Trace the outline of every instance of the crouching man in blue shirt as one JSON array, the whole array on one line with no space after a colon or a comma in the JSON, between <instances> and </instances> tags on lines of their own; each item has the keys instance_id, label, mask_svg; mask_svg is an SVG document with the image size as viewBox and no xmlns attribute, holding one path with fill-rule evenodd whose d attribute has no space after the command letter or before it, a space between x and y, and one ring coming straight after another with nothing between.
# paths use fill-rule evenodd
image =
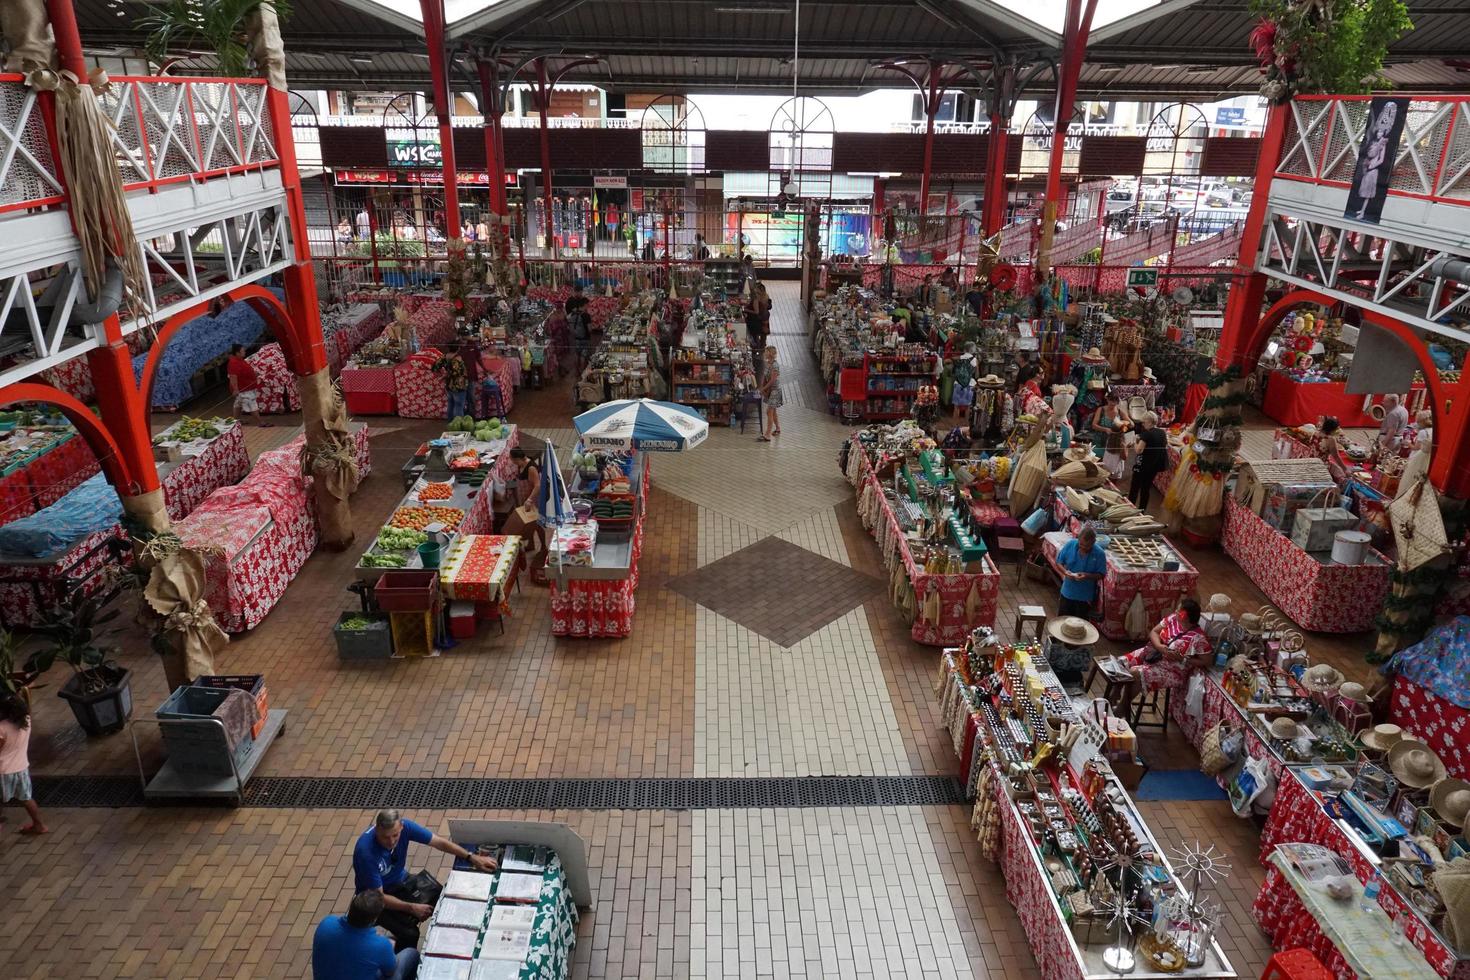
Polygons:
<instances>
[{"instance_id":1,"label":"crouching man in blue shirt","mask_svg":"<svg viewBox=\"0 0 1470 980\"><path fill-rule=\"evenodd\" d=\"M363 891L354 897L346 915L330 915L319 924L314 935L312 950L313 980L414 980L419 964L419 954L415 948L404 949L395 955L391 941L377 932L376 926L384 907L383 895L376 891Z\"/></svg>"},{"instance_id":2,"label":"crouching man in blue shirt","mask_svg":"<svg viewBox=\"0 0 1470 980\"><path fill-rule=\"evenodd\" d=\"M419 940L419 923L429 917L433 910L431 905L422 903L407 884L406 855L409 842L420 843L469 862L477 870L489 872L497 869L494 859L474 854L411 820L401 819L398 810L388 809L378 812L373 826L364 831L354 847L353 859L355 890L359 893L371 891L381 893L383 906L380 925L393 936L395 950L400 951L417 947Z\"/></svg>"}]
</instances>

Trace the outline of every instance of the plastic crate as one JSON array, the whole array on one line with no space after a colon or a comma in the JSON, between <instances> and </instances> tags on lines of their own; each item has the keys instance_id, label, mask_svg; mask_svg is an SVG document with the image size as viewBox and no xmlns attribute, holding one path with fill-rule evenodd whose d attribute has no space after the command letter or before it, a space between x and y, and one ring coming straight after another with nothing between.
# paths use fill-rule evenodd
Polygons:
<instances>
[{"instance_id":1,"label":"plastic crate","mask_svg":"<svg viewBox=\"0 0 1470 980\"><path fill-rule=\"evenodd\" d=\"M240 739L234 748L234 765L232 769L229 747L222 727L212 720L213 714L230 694L231 688L181 686L156 710L155 715L161 721L185 722L162 726L161 730L169 759L181 771L227 776L244 761L254 743L254 735Z\"/></svg>"},{"instance_id":2,"label":"plastic crate","mask_svg":"<svg viewBox=\"0 0 1470 980\"><path fill-rule=\"evenodd\" d=\"M428 612L433 609L440 574L437 569L422 570L408 570L387 572L380 576L374 588L375 598L380 609L387 612Z\"/></svg>"},{"instance_id":3,"label":"plastic crate","mask_svg":"<svg viewBox=\"0 0 1470 980\"><path fill-rule=\"evenodd\" d=\"M258 716L257 720L251 731L252 738L258 737L265 724L268 712L269 694L264 675L251 674L249 675L205 675L198 678L193 682L193 686L198 687L232 689L240 689L251 695L255 700Z\"/></svg>"},{"instance_id":4,"label":"plastic crate","mask_svg":"<svg viewBox=\"0 0 1470 980\"><path fill-rule=\"evenodd\" d=\"M388 620L382 617L375 619L369 626L358 629L344 629L342 625L345 621L364 615L345 611L339 617L333 631L340 658L346 660L389 659L393 653L393 642Z\"/></svg>"},{"instance_id":5,"label":"plastic crate","mask_svg":"<svg viewBox=\"0 0 1470 980\"><path fill-rule=\"evenodd\" d=\"M432 654L434 647L433 615L428 612L395 612L390 614L391 631L395 655L399 657L422 657Z\"/></svg>"}]
</instances>

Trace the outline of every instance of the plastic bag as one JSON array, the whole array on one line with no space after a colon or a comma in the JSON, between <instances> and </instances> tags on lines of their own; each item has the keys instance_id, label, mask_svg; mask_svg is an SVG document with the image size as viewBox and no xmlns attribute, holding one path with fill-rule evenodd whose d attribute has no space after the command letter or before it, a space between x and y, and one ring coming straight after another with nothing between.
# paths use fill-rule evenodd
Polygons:
<instances>
[{"instance_id":1,"label":"plastic bag","mask_svg":"<svg viewBox=\"0 0 1470 980\"><path fill-rule=\"evenodd\" d=\"M1263 812L1269 809L1275 795L1275 785L1266 759L1252 759L1245 761L1239 773L1231 783L1228 792L1232 808L1238 817L1248 818L1257 812Z\"/></svg>"},{"instance_id":2,"label":"plastic bag","mask_svg":"<svg viewBox=\"0 0 1470 980\"><path fill-rule=\"evenodd\" d=\"M1197 672L1190 676L1187 688L1185 709L1186 713L1190 718L1201 719L1203 715L1203 701L1205 689L1204 677L1201 673Z\"/></svg>"},{"instance_id":3,"label":"plastic bag","mask_svg":"<svg viewBox=\"0 0 1470 980\"><path fill-rule=\"evenodd\" d=\"M1142 640L1148 636L1150 628L1147 621L1147 613L1144 603L1142 592L1137 592L1129 606L1124 618L1124 628L1130 638L1134 640Z\"/></svg>"}]
</instances>

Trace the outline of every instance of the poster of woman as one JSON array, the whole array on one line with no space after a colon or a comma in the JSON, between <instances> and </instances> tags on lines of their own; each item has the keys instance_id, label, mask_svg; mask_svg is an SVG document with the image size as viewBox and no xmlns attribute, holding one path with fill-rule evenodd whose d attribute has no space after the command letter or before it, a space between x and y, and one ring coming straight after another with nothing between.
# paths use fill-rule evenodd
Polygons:
<instances>
[{"instance_id":1,"label":"poster of woman","mask_svg":"<svg viewBox=\"0 0 1470 980\"><path fill-rule=\"evenodd\" d=\"M1397 154L1397 150L1407 119L1410 100L1405 98L1374 97L1370 103L1367 128L1364 133L1349 192L1345 216L1351 219L1376 223L1380 220Z\"/></svg>"}]
</instances>

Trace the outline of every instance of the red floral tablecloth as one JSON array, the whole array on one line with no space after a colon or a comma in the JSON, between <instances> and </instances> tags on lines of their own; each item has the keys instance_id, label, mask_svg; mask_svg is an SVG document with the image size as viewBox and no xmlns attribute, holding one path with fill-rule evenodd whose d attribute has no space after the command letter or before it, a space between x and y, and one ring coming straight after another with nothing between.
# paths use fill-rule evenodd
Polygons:
<instances>
[{"instance_id":1,"label":"red floral tablecloth","mask_svg":"<svg viewBox=\"0 0 1470 980\"><path fill-rule=\"evenodd\" d=\"M1175 609L1181 596L1195 594L1199 573L1172 543L1165 539L1180 561L1180 569L1173 571L1132 570L1124 567L1108 556L1107 569L1101 584L1100 607L1103 617L1099 627L1101 633L1112 640L1129 640L1124 620L1135 597L1142 594L1146 621L1150 628ZM1042 551L1048 562L1056 569L1056 555L1070 535L1064 532L1049 532L1042 537Z\"/></svg>"},{"instance_id":2,"label":"red floral tablecloth","mask_svg":"<svg viewBox=\"0 0 1470 980\"><path fill-rule=\"evenodd\" d=\"M1279 779L1284 769L1284 763L1252 726L1248 724L1244 712L1227 693L1220 682L1221 675L1213 671L1202 673L1204 688L1201 714L1197 717L1189 713L1187 699L1178 692L1170 699L1170 718L1198 752L1202 750L1204 734L1223 721L1233 729L1243 732L1244 751L1250 758L1266 760L1272 775ZM1218 775L1215 780L1224 788L1227 780Z\"/></svg>"},{"instance_id":3,"label":"red floral tablecloth","mask_svg":"<svg viewBox=\"0 0 1470 980\"><path fill-rule=\"evenodd\" d=\"M258 402L261 413L279 414L300 411L300 398L294 375L289 368L283 350L278 342L272 342L264 345L247 359L256 372L258 384Z\"/></svg>"},{"instance_id":4,"label":"red floral tablecloth","mask_svg":"<svg viewBox=\"0 0 1470 980\"><path fill-rule=\"evenodd\" d=\"M63 362L43 372L45 379L59 390L76 398L83 403L90 403L95 396L95 388L90 371L90 366L86 356L79 356ZM143 333L139 331L132 336Z\"/></svg>"},{"instance_id":5,"label":"red floral tablecloth","mask_svg":"<svg viewBox=\"0 0 1470 980\"><path fill-rule=\"evenodd\" d=\"M1349 862L1360 881L1366 883L1376 870L1323 808L1317 796L1300 781L1293 770L1287 768L1278 780L1277 794L1261 836L1260 860L1263 866L1271 868L1268 859L1277 844L1293 842L1315 843L1333 850ZM1403 923L1405 935L1441 976L1452 976L1460 961L1386 880L1379 893L1379 903L1394 919ZM1290 892L1290 885L1277 875L1275 882L1269 873L1254 906L1257 920L1268 933L1275 933L1268 916L1290 913L1290 904L1279 892L1283 888ZM1302 923L1291 922L1287 928L1301 930ZM1275 942L1276 949L1286 948Z\"/></svg>"},{"instance_id":6,"label":"red floral tablecloth","mask_svg":"<svg viewBox=\"0 0 1470 980\"><path fill-rule=\"evenodd\" d=\"M929 574L916 562L896 515L885 497L865 452L859 444L853 443L850 458L856 476L855 485L859 492L859 509L869 511L863 521L877 541L887 566L894 561L901 561L908 579L914 589L917 612L911 626L911 637L918 642L933 646L954 646L962 643L976 626L994 624L998 606L1000 573L988 554L981 558L982 571L971 573ZM938 590L938 619L931 619L924 613L925 601L933 590Z\"/></svg>"},{"instance_id":7,"label":"red floral tablecloth","mask_svg":"<svg viewBox=\"0 0 1470 980\"><path fill-rule=\"evenodd\" d=\"M433 371L424 359L411 359L395 367L393 374L398 416L405 418L447 419L448 401L444 377Z\"/></svg>"},{"instance_id":8,"label":"red floral tablecloth","mask_svg":"<svg viewBox=\"0 0 1470 980\"><path fill-rule=\"evenodd\" d=\"M1034 853L1028 832L1021 816L1005 792L1005 780L997 778L989 782L1000 817L1000 864L1005 883L1005 894L1021 922L1041 976L1047 980L1081 980L1083 972L1072 944L1069 928L1056 906L1054 897L1039 860Z\"/></svg>"},{"instance_id":9,"label":"red floral tablecloth","mask_svg":"<svg viewBox=\"0 0 1470 980\"><path fill-rule=\"evenodd\" d=\"M188 456L178 464L163 464L160 469L167 467L160 480L165 496L165 506L171 520L178 520L188 515L215 490L240 481L251 469L241 424L237 424L224 429L197 454Z\"/></svg>"},{"instance_id":10,"label":"red floral tablecloth","mask_svg":"<svg viewBox=\"0 0 1470 980\"><path fill-rule=\"evenodd\" d=\"M347 394L355 393L390 394L395 390L394 365L364 367L354 366L344 367L340 376L342 390Z\"/></svg>"},{"instance_id":11,"label":"red floral tablecloth","mask_svg":"<svg viewBox=\"0 0 1470 980\"><path fill-rule=\"evenodd\" d=\"M33 489L38 510L51 505L101 470L94 452L78 434L70 438L25 466Z\"/></svg>"},{"instance_id":12,"label":"red floral tablecloth","mask_svg":"<svg viewBox=\"0 0 1470 980\"><path fill-rule=\"evenodd\" d=\"M1317 561L1247 508L1226 497L1221 541L1224 550L1283 613L1304 630L1341 633L1370 630L1388 592L1390 568L1385 558L1374 551L1381 563L1370 565L1325 565Z\"/></svg>"},{"instance_id":13,"label":"red floral tablecloth","mask_svg":"<svg viewBox=\"0 0 1470 980\"><path fill-rule=\"evenodd\" d=\"M1444 763L1450 774L1463 779L1470 779L1470 709L1463 708L1400 675L1394 677L1388 720L1415 735L1430 746Z\"/></svg>"},{"instance_id":14,"label":"red floral tablecloth","mask_svg":"<svg viewBox=\"0 0 1470 980\"><path fill-rule=\"evenodd\" d=\"M639 514L633 532L629 573L626 578L606 581L568 580L564 587L559 586L554 575L550 577L552 635L586 638L626 637L631 633L635 608L635 594L639 580L639 565L642 548L647 495L650 479L648 463L645 459L640 491Z\"/></svg>"},{"instance_id":15,"label":"red floral tablecloth","mask_svg":"<svg viewBox=\"0 0 1470 980\"><path fill-rule=\"evenodd\" d=\"M0 563L0 626L6 629L33 628L41 625L43 612L73 600L99 592L133 563L133 557L121 524L96 532L77 542L57 561L41 564L16 564Z\"/></svg>"}]
</instances>

